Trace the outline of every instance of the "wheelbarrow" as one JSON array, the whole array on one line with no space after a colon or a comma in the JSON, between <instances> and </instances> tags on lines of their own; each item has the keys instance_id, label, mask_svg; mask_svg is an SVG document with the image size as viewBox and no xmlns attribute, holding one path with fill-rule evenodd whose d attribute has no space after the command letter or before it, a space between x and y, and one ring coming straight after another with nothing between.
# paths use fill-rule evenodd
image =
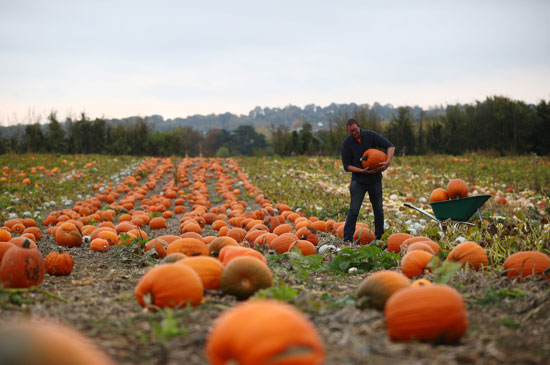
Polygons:
<instances>
[{"instance_id":1,"label":"wheelbarrow","mask_svg":"<svg viewBox=\"0 0 550 365\"><path fill-rule=\"evenodd\" d=\"M408 203L404 203L404 206L414 209L434 220L438 223L441 229L443 229L442 222L448 220L457 221L452 229L456 229L461 224L473 226L476 225L467 221L477 212L482 223L483 220L480 209L488 199L489 199L493 196L486 194L481 194L464 198L434 202L430 202L434 215Z\"/></svg>"}]
</instances>

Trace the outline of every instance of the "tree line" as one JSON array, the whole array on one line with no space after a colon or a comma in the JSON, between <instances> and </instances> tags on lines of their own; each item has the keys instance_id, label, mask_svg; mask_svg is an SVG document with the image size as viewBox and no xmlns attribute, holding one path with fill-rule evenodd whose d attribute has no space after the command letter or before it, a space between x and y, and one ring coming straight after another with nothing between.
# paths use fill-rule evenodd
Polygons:
<instances>
[{"instance_id":1,"label":"tree line","mask_svg":"<svg viewBox=\"0 0 550 365\"><path fill-rule=\"evenodd\" d=\"M7 136L0 135L0 153L22 153L26 152L118 154L164 156L176 155L219 157L242 155L338 155L341 142L347 135L345 123L349 118L356 118L363 129L371 129L385 136L396 145L396 153L403 155L420 155L430 153L437 153L458 155L466 152L483 151L499 154L529 154L548 155L550 150L550 102L543 100L534 105L495 95L475 104L446 106L444 112L432 113L407 107L398 108L397 113L386 120L382 119L376 108L362 106L330 116L327 128L315 130L309 120L298 120L292 125L272 124L267 133L258 133L252 125L241 125L230 131L217 128L202 132L190 126L167 131L153 131L147 121L139 118L133 123L109 124L103 119L90 120L83 112L78 120L67 119L62 124L55 113L51 113L45 126L38 123L26 125L23 133Z\"/></svg>"}]
</instances>

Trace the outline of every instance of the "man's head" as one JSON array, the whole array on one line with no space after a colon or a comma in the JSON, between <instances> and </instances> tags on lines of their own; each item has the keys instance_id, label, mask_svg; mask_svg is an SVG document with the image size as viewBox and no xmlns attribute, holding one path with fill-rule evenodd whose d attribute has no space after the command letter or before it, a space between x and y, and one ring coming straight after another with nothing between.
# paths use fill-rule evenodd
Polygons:
<instances>
[{"instance_id":1,"label":"man's head","mask_svg":"<svg viewBox=\"0 0 550 365\"><path fill-rule=\"evenodd\" d=\"M346 124L347 130L350 136L355 139L359 139L361 134L361 130L359 124L357 120L353 118L351 118L347 120Z\"/></svg>"}]
</instances>

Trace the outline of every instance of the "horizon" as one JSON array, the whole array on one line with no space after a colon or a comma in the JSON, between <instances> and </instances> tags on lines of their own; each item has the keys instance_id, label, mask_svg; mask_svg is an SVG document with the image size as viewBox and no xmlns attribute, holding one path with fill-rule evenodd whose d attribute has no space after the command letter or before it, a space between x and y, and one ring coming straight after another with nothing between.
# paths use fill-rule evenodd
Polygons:
<instances>
[{"instance_id":1,"label":"horizon","mask_svg":"<svg viewBox=\"0 0 550 365\"><path fill-rule=\"evenodd\" d=\"M62 119L86 113L90 118L121 119L134 116L162 115L165 119L184 118L195 115L225 114L246 115L256 107L283 108L290 105L370 104L429 108L459 104L471 104L493 96L502 96L531 104L550 99L550 21L550 2L543 0L466 1L453 3L425 0L413 3L402 0L386 2L345 0L337 4L330 1L283 1L275 5L239 0L231 3L212 1L206 4L161 0L153 5L143 1L119 1L107 4L86 0L78 2L60 0L53 3L43 0L7 1L0 2L0 125L29 124L40 118L43 124L52 110Z\"/></svg>"}]
</instances>

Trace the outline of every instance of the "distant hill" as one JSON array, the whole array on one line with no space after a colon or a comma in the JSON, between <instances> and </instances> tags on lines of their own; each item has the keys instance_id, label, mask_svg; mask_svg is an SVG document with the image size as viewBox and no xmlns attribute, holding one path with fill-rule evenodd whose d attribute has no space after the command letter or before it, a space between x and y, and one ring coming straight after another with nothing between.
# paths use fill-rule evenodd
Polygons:
<instances>
[{"instance_id":1,"label":"distant hill","mask_svg":"<svg viewBox=\"0 0 550 365\"><path fill-rule=\"evenodd\" d=\"M185 127L191 127L204 134L211 129L222 129L231 131L242 125L252 125L257 130L269 130L272 126L286 125L293 129L299 128L303 122L308 122L313 126L313 130L328 129L330 119L344 114L351 115L361 108L367 108L376 112L380 120L390 120L392 116L397 115L397 108L390 104L382 105L376 102L372 105L366 104L337 104L333 103L325 107L317 106L313 104L307 105L303 108L291 105L282 108L256 107L246 115L237 115L230 113L188 116L184 118L165 119L160 115L154 115L143 117L136 116L120 119L109 119L105 121L110 125L125 124L132 124L140 118L145 120L152 130L162 132ZM24 134L24 125L19 124L14 126L0 127L0 132L5 137ZM417 106L410 108L414 120L420 120L422 109ZM445 113L444 106L424 111L429 115Z\"/></svg>"}]
</instances>

